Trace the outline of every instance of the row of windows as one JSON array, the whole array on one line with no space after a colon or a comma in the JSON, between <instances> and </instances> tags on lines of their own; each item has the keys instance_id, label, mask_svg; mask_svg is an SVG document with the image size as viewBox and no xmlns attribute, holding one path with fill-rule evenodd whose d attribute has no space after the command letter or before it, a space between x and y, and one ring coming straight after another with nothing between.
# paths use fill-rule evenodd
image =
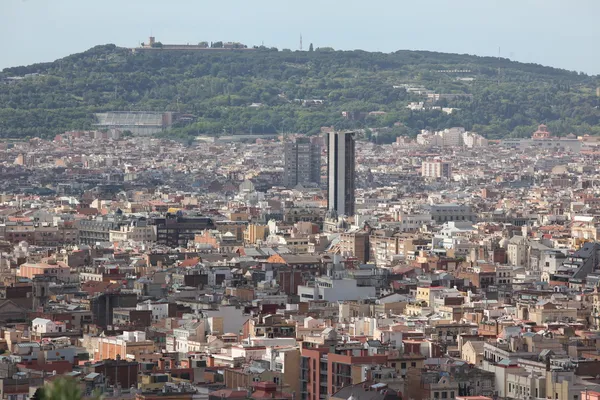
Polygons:
<instances>
[{"instance_id":1,"label":"row of windows","mask_svg":"<svg viewBox=\"0 0 600 400\"><path fill-rule=\"evenodd\" d=\"M454 391L450 391L449 393L446 391L442 391L444 392L434 392L434 399L449 399L447 398L454 399L455 397L455 393Z\"/></svg>"},{"instance_id":2,"label":"row of windows","mask_svg":"<svg viewBox=\"0 0 600 400\"><path fill-rule=\"evenodd\" d=\"M520 395L525 395L529 396L530 394L530 388L525 386L517 385L509 383L508 388L509 393L515 392L513 393ZM537 387L535 390L535 398L539 397L539 390ZM575 396L575 400L577 399L577 396Z\"/></svg>"},{"instance_id":3,"label":"row of windows","mask_svg":"<svg viewBox=\"0 0 600 400\"><path fill-rule=\"evenodd\" d=\"M405 369L407 368L407 364L406 362L402 362L400 366L401 369ZM416 363L417 362L411 362L411 367L413 367L413 368L417 366ZM394 368L396 368L396 363L391 363L391 366Z\"/></svg>"},{"instance_id":4,"label":"row of windows","mask_svg":"<svg viewBox=\"0 0 600 400\"><path fill-rule=\"evenodd\" d=\"M302 294L301 297L304 298L312 299L315 297L311 294ZM321 295L318 296L319 299L323 299L323 296Z\"/></svg>"}]
</instances>

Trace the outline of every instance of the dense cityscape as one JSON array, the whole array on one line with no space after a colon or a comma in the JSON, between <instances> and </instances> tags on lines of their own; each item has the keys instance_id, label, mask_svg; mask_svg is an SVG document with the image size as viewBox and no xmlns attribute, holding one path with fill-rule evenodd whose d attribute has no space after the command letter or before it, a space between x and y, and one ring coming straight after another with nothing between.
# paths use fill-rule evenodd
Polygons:
<instances>
[{"instance_id":1,"label":"dense cityscape","mask_svg":"<svg viewBox=\"0 0 600 400\"><path fill-rule=\"evenodd\" d=\"M478 0L413 2L233 1L225 3L157 0L50 1L0 0L0 203L0 400L600 400L600 55L597 51L600 2L591 0L491 2Z\"/></svg>"},{"instance_id":2,"label":"dense cityscape","mask_svg":"<svg viewBox=\"0 0 600 400\"><path fill-rule=\"evenodd\" d=\"M190 144L165 139L125 135L118 129L64 132L51 140L6 141L1 156L0 258L1 396L7 399L39 398L43 386L65 375L77 383L84 398L189 399L478 399L580 399L599 390L600 269L598 160L600 143L595 136L556 136L543 124L529 138L492 141L459 127L437 131L423 130L416 138L398 137L394 143L382 145L366 140L364 131L339 131L324 127L322 134L200 139Z\"/></svg>"}]
</instances>

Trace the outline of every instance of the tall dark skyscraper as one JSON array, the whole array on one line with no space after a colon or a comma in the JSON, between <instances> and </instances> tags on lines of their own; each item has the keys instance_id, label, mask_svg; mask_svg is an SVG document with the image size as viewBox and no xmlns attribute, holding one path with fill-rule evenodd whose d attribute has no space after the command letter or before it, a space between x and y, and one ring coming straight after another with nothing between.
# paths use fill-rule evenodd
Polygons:
<instances>
[{"instance_id":1,"label":"tall dark skyscraper","mask_svg":"<svg viewBox=\"0 0 600 400\"><path fill-rule=\"evenodd\" d=\"M321 146L316 143L312 143L309 138L298 138L294 141L285 142L285 160L284 185L289 188L294 187L299 184L303 185L310 184L320 185L321 153Z\"/></svg>"},{"instance_id":2,"label":"tall dark skyscraper","mask_svg":"<svg viewBox=\"0 0 600 400\"><path fill-rule=\"evenodd\" d=\"M328 181L328 211L334 211L338 215L345 215L350 216L354 214L355 208L355 132L334 132L328 134L327 142L328 144L328 169L327 173Z\"/></svg>"}]
</instances>

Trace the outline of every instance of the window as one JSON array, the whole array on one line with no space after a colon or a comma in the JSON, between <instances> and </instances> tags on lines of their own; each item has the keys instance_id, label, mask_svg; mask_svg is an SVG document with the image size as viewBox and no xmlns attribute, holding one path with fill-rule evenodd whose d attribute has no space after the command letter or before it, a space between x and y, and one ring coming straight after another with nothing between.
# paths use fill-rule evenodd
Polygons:
<instances>
[{"instance_id":1,"label":"window","mask_svg":"<svg viewBox=\"0 0 600 400\"><path fill-rule=\"evenodd\" d=\"M406 369L406 362L402 362L401 365L401 369Z\"/></svg>"},{"instance_id":2,"label":"window","mask_svg":"<svg viewBox=\"0 0 600 400\"><path fill-rule=\"evenodd\" d=\"M447 399L447 392L445 391L440 394L442 394L441 398L442 396L442 399Z\"/></svg>"},{"instance_id":3,"label":"window","mask_svg":"<svg viewBox=\"0 0 600 400\"><path fill-rule=\"evenodd\" d=\"M455 397L455 393L456 392L452 391L450 393L450 398L454 399Z\"/></svg>"},{"instance_id":4,"label":"window","mask_svg":"<svg viewBox=\"0 0 600 400\"><path fill-rule=\"evenodd\" d=\"M416 367L416 362L411 362L411 367Z\"/></svg>"},{"instance_id":5,"label":"window","mask_svg":"<svg viewBox=\"0 0 600 400\"><path fill-rule=\"evenodd\" d=\"M439 399L439 392L434 392L434 399Z\"/></svg>"}]
</instances>

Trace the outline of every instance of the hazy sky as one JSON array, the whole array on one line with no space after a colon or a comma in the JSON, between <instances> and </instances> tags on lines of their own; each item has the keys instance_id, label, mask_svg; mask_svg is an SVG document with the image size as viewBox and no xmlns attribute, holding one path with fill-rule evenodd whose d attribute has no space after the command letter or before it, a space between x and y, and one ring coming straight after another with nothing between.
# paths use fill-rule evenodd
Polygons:
<instances>
[{"instance_id":1,"label":"hazy sky","mask_svg":"<svg viewBox=\"0 0 600 400\"><path fill-rule=\"evenodd\" d=\"M520 61L533 62L600 75L600 0L373 0L369 1L301 0L225 0L219 1L193 0L0 0L0 68L53 60L74 53L83 51L97 44L113 43L119 46L133 47L145 40L152 33L162 43L196 43L200 41L239 41L249 45L261 44L297 50L302 33L305 50L312 41L315 47L331 46L337 49L359 49L388 52L400 49L415 49L497 56L499 47L502 56Z\"/></svg>"}]
</instances>

